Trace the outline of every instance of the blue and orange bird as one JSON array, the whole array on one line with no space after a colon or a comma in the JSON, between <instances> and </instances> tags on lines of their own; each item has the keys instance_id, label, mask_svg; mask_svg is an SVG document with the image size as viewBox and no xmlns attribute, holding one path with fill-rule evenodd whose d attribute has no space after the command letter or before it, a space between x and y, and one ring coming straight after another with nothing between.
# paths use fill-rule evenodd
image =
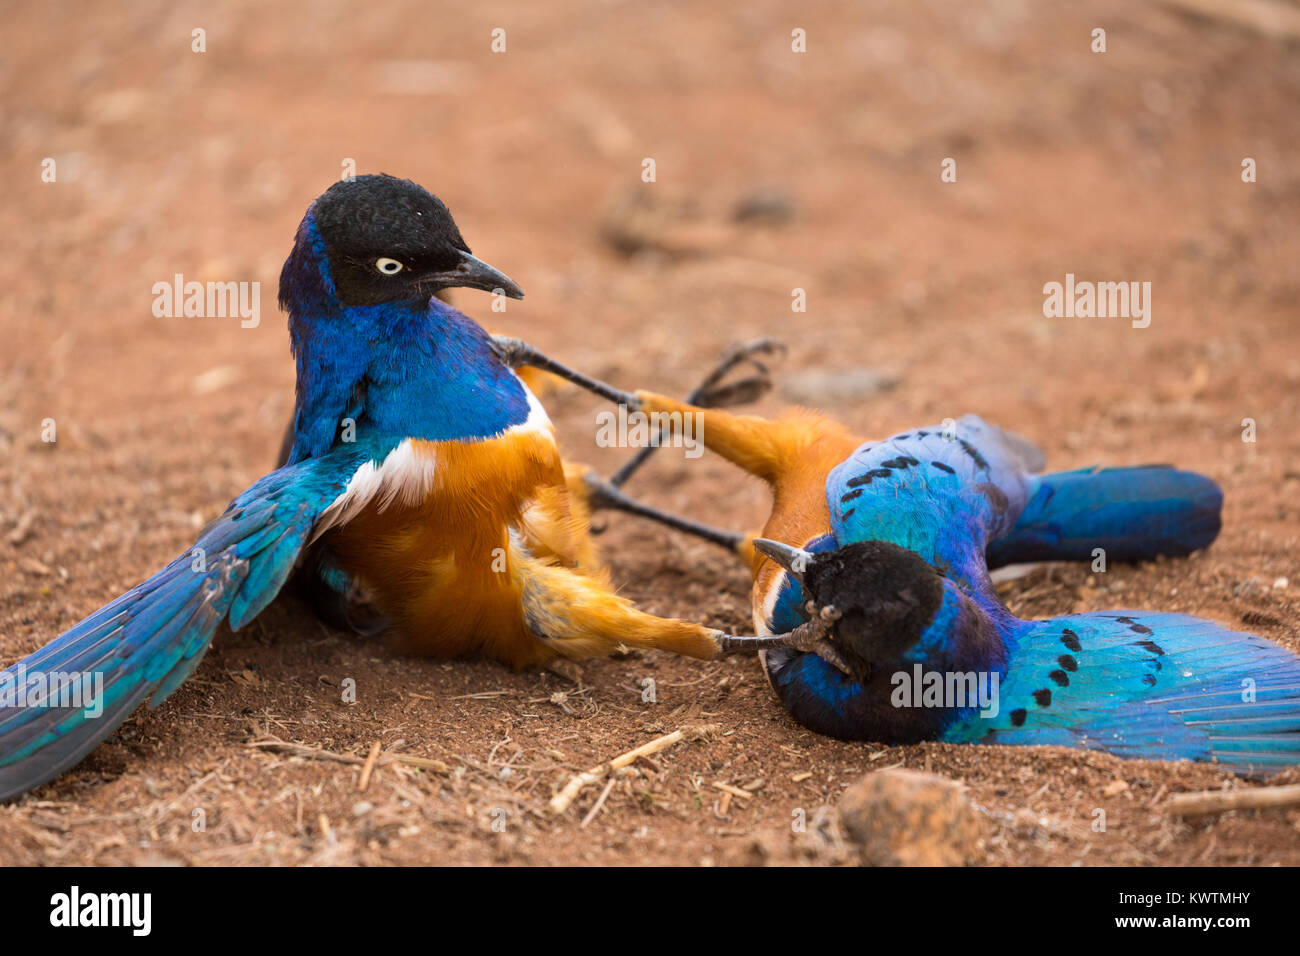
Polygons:
<instances>
[{"instance_id":1,"label":"blue and orange bird","mask_svg":"<svg viewBox=\"0 0 1300 956\"><path fill-rule=\"evenodd\" d=\"M527 364L564 375L614 400L635 400L552 362L516 339L492 338L476 322L432 296L447 287L469 287L523 297L511 279L472 255L443 203L417 184L388 176L363 176L331 186L306 212L281 275L280 304L286 310L298 377L292 445L285 465L254 483L202 532L194 546L167 567L0 674L0 800L23 793L77 763L145 701L156 706L193 672L223 621L237 630L264 610L297 567L345 603L359 592L377 611L404 651L441 657L480 655L517 667L608 653L621 646L662 649L704 659L753 644L708 627L644 614L614 593L596 562L582 507L569 492L581 469L564 469L552 425L515 368Z\"/></svg>"},{"instance_id":2,"label":"blue and orange bird","mask_svg":"<svg viewBox=\"0 0 1300 956\"><path fill-rule=\"evenodd\" d=\"M777 421L685 408L680 402L640 391L643 409L695 413L705 445L771 484L775 503L761 538L734 534L728 543L742 555L754 549L753 619L758 633L802 632L802 645L765 649L763 665L783 705L799 722L820 733L849 740L1060 745L1103 750L1123 757L1215 761L1237 772L1255 772L1300 763L1300 657L1264 638L1183 614L1128 610L1067 615L1040 621L1019 620L1002 605L990 580L989 568L1017 562L1092 559L1100 547L1111 561L1186 554L1210 545L1220 529L1221 491L1208 477L1163 466L1097 469L1041 475L1043 456L1030 442L971 417L864 443L835 422L810 412ZM972 678L999 682L995 712L974 700ZM957 695L924 700L916 680L935 688L934 675Z\"/></svg>"}]
</instances>

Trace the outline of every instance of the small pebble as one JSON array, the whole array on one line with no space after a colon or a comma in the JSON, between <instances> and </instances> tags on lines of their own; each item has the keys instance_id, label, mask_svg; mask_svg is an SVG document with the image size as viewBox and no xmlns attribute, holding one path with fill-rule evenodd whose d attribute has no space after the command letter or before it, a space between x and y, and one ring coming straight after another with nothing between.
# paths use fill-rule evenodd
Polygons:
<instances>
[{"instance_id":1,"label":"small pebble","mask_svg":"<svg viewBox=\"0 0 1300 956\"><path fill-rule=\"evenodd\" d=\"M964 787L955 781L937 775L901 768L891 768L868 774L848 788L841 798L838 807L848 838L859 847L862 861L868 865L937 866L961 865L976 856L981 840L980 817L967 798Z\"/></svg>"}]
</instances>

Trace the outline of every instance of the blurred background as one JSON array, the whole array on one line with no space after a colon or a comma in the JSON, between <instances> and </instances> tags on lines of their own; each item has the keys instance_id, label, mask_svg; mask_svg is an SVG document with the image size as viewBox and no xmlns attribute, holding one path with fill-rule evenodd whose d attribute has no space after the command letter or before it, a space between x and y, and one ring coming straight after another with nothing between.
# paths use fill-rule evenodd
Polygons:
<instances>
[{"instance_id":1,"label":"blurred background","mask_svg":"<svg viewBox=\"0 0 1300 956\"><path fill-rule=\"evenodd\" d=\"M447 201L473 251L521 283L528 297L494 314L489 297L458 290L454 303L489 327L520 335L565 362L622 386L683 393L732 341L775 334L790 346L763 413L794 403L820 407L872 435L974 411L1040 442L1054 467L1170 461L1210 473L1228 490L1225 534L1204 562L1126 572L1108 595L1075 579L1043 589L1038 579L1008 597L1020 613L1143 604L1242 621L1295 648L1300 522L1300 165L1300 8L1289 0L1049 3L1018 0L705 4L557 0L539 3L3 3L0 42L0 450L0 661L14 660L169 559L238 491L269 468L292 406L293 370L276 295L279 269L307 204L349 169L413 178ZM603 538L624 591L654 611L745 626L746 576L723 555L620 518ZM715 461L665 452L631 488L650 501L740 528L764 515L766 492ZM1151 282L1151 326L1138 330L1123 318L1045 318L1043 286L1070 273L1080 280ZM229 318L155 318L151 288L181 272L187 280L261 282L260 325ZM566 392L547 399L567 454L611 470L625 453L593 446L595 402ZM770 723L782 717L751 674L752 708ZM1241 440L1245 418L1257 423L1257 442ZM57 444L41 441L46 419L56 422Z\"/></svg>"}]
</instances>

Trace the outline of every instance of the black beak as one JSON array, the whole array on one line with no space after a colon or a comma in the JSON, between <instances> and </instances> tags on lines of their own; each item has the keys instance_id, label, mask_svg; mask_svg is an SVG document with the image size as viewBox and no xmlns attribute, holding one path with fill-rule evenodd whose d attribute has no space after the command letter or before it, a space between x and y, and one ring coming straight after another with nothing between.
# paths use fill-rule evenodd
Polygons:
<instances>
[{"instance_id":1,"label":"black beak","mask_svg":"<svg viewBox=\"0 0 1300 956\"><path fill-rule=\"evenodd\" d=\"M754 548L775 562L802 583L805 572L814 555L810 552L769 539L761 538L754 538L753 543Z\"/></svg>"},{"instance_id":2,"label":"black beak","mask_svg":"<svg viewBox=\"0 0 1300 956\"><path fill-rule=\"evenodd\" d=\"M467 252L458 251L459 261L454 269L430 274L423 277L423 281L436 284L438 288L457 287L473 288L496 294L501 294L513 299L522 299L524 295L523 290L506 275L490 265Z\"/></svg>"}]
</instances>

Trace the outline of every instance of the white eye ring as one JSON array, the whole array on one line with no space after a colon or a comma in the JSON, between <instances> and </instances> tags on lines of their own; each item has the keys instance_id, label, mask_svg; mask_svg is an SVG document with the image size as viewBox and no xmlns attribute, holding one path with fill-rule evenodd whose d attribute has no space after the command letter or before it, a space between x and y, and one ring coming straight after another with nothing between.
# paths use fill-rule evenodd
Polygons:
<instances>
[{"instance_id":1,"label":"white eye ring","mask_svg":"<svg viewBox=\"0 0 1300 956\"><path fill-rule=\"evenodd\" d=\"M380 273L387 275L394 275L403 270L404 265L397 260L385 257L381 257L376 260L375 267Z\"/></svg>"}]
</instances>

